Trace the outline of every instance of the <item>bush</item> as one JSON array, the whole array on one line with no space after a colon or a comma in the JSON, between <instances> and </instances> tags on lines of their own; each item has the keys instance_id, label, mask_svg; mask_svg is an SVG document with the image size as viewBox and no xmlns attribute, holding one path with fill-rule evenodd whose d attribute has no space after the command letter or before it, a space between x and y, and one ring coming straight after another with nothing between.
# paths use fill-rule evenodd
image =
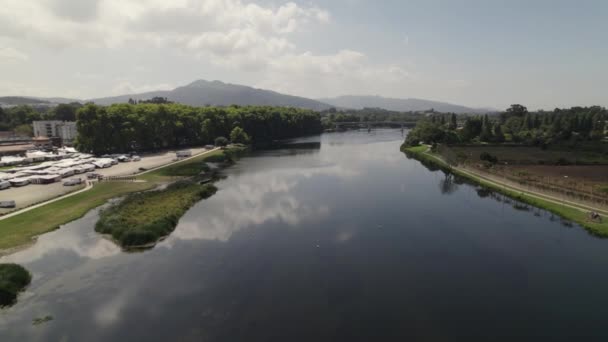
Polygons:
<instances>
[{"instance_id":1,"label":"bush","mask_svg":"<svg viewBox=\"0 0 608 342\"><path fill-rule=\"evenodd\" d=\"M220 136L215 139L215 144L216 146L220 146L222 147L227 146L229 142L227 138Z\"/></svg>"},{"instance_id":2,"label":"bush","mask_svg":"<svg viewBox=\"0 0 608 342\"><path fill-rule=\"evenodd\" d=\"M0 306L5 306L13 304L15 301L19 292L23 291L26 286L30 284L31 280L31 274L26 269L19 265L15 264L0 264Z\"/></svg>"},{"instance_id":3,"label":"bush","mask_svg":"<svg viewBox=\"0 0 608 342\"><path fill-rule=\"evenodd\" d=\"M480 156L480 160L488 162L492 164L496 164L498 162L498 158L497 157L492 155L487 152L483 152Z\"/></svg>"}]
</instances>

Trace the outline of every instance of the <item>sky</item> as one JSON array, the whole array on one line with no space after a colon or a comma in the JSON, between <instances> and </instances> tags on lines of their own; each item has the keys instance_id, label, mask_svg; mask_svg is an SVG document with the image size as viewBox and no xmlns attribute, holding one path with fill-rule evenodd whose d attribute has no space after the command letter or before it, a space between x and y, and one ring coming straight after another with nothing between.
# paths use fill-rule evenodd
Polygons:
<instances>
[{"instance_id":1,"label":"sky","mask_svg":"<svg viewBox=\"0 0 608 342\"><path fill-rule=\"evenodd\" d=\"M376 95L401 98L421 98L477 107L505 108L514 103L521 103L532 109L594 105L608 106L608 1L600 0L443 0L309 0L303 1L257 0L3 0L0 9L0 95L52 96L83 99L172 88L200 79L217 80L314 98L348 95Z\"/></svg>"}]
</instances>

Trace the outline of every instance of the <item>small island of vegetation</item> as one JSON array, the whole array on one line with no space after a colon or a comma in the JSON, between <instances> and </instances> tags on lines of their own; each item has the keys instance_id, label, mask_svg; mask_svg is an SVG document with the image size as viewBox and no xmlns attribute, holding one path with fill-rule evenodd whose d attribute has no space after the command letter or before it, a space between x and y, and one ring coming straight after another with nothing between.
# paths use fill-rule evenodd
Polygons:
<instances>
[{"instance_id":1,"label":"small island of vegetation","mask_svg":"<svg viewBox=\"0 0 608 342\"><path fill-rule=\"evenodd\" d=\"M197 202L213 195L218 189L212 184L201 185L189 180L183 180L171 184L164 190L142 192L129 195L122 201L102 211L95 227L96 231L103 234L108 234L124 248L134 248L151 246L174 230L179 220L184 213Z\"/></svg>"},{"instance_id":2,"label":"small island of vegetation","mask_svg":"<svg viewBox=\"0 0 608 342\"><path fill-rule=\"evenodd\" d=\"M30 284L32 276L26 269L19 265L15 264L0 264L0 307L5 306L9 306L15 303L18 295L21 292Z\"/></svg>"}]
</instances>

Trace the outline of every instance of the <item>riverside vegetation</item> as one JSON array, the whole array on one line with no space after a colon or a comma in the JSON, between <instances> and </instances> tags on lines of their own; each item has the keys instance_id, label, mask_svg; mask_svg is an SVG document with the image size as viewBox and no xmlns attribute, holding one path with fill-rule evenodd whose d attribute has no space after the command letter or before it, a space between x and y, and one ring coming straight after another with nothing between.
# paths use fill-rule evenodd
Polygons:
<instances>
[{"instance_id":1,"label":"riverside vegetation","mask_svg":"<svg viewBox=\"0 0 608 342\"><path fill-rule=\"evenodd\" d=\"M31 281L31 274L26 269L19 265L15 264L0 264L0 307L14 304L19 293L23 291L27 285L29 285Z\"/></svg>"},{"instance_id":2,"label":"riverside vegetation","mask_svg":"<svg viewBox=\"0 0 608 342\"><path fill-rule=\"evenodd\" d=\"M434 114L418 122L416 127L406 137L402 150L418 159L434 163L489 187L493 187L490 182L485 182L482 178L495 178L508 180L526 187L532 187L548 197L567 197L580 208L601 207L608 203L608 195L602 191L606 186L607 177L601 177L608 164L607 109L598 106L530 112L523 105L513 105L505 111L497 115L471 116L457 116L453 114ZM498 187L498 191L505 192L525 202L542 207L580 224L596 235L608 236L608 224L591 209L585 211L557 204L550 200L543 200ZM473 172L461 172L463 168Z\"/></svg>"},{"instance_id":3,"label":"riverside vegetation","mask_svg":"<svg viewBox=\"0 0 608 342\"><path fill-rule=\"evenodd\" d=\"M247 151L248 147L244 145L232 145L214 153L207 154L200 158L195 158L163 168L142 176L146 180L157 182L177 177L181 179L160 190L141 192L128 195L124 200L101 212L100 218L95 227L96 232L109 235L124 248L127 249L153 246L156 242L173 232L179 220L187 210L199 201L211 197L218 189L212 184L202 185L198 183L200 177L205 175L209 171L207 163L220 163L224 165L230 165L237 158Z\"/></svg>"},{"instance_id":4,"label":"riverside vegetation","mask_svg":"<svg viewBox=\"0 0 608 342\"><path fill-rule=\"evenodd\" d=\"M414 146L410 146L403 144L400 149L410 158L414 158L418 160L424 165L431 168L439 168L445 171L467 179L487 189L501 193L518 201L547 210L566 219L579 224L587 230L591 234L600 237L608 237L608 220L598 221L591 221L585 210L575 208L552 201L501 186L496 185L472 174L453 167L439 155L430 151L429 146L424 145Z\"/></svg>"},{"instance_id":5,"label":"riverside vegetation","mask_svg":"<svg viewBox=\"0 0 608 342\"><path fill-rule=\"evenodd\" d=\"M321 133L323 129L319 113L307 110L293 108L253 106L243 107L234 106L228 107L194 107L178 104L155 104L142 103L138 104L118 104L105 107L92 104L88 104L76 111L78 135L76 142L77 150L99 154L119 152L123 153L135 150L152 150L209 144L213 144L218 137L230 137L233 143L250 143L254 145L301 136Z\"/></svg>"},{"instance_id":6,"label":"riverside vegetation","mask_svg":"<svg viewBox=\"0 0 608 342\"><path fill-rule=\"evenodd\" d=\"M95 227L96 231L103 234L108 234L124 248L144 247L152 245L172 232L175 228L179 220L187 210L199 201L213 195L218 190L213 184L201 185L189 180L174 182L163 190L142 192L129 195L121 202L101 211L100 218Z\"/></svg>"}]
</instances>

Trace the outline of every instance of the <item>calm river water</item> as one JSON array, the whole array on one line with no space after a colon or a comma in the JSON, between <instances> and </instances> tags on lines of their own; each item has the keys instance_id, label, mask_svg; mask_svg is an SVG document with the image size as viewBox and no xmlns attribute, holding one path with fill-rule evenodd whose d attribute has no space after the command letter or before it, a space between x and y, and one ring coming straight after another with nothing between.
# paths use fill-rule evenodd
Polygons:
<instances>
[{"instance_id":1,"label":"calm river water","mask_svg":"<svg viewBox=\"0 0 608 342\"><path fill-rule=\"evenodd\" d=\"M531 208L514 209L514 203L430 169L398 152L403 138L398 129L328 134L300 140L291 147L253 154L225 172L227 178L218 183L219 193L195 206L182 219L173 235L150 251L128 254L93 232L96 212L41 237L34 246L0 260L21 263L34 273L33 283L12 308L0 311L0 341L386 341L475 341L608 340L608 241L592 237L577 225L566 224L547 213ZM35 326L31 320L49 315L54 319Z\"/></svg>"}]
</instances>

